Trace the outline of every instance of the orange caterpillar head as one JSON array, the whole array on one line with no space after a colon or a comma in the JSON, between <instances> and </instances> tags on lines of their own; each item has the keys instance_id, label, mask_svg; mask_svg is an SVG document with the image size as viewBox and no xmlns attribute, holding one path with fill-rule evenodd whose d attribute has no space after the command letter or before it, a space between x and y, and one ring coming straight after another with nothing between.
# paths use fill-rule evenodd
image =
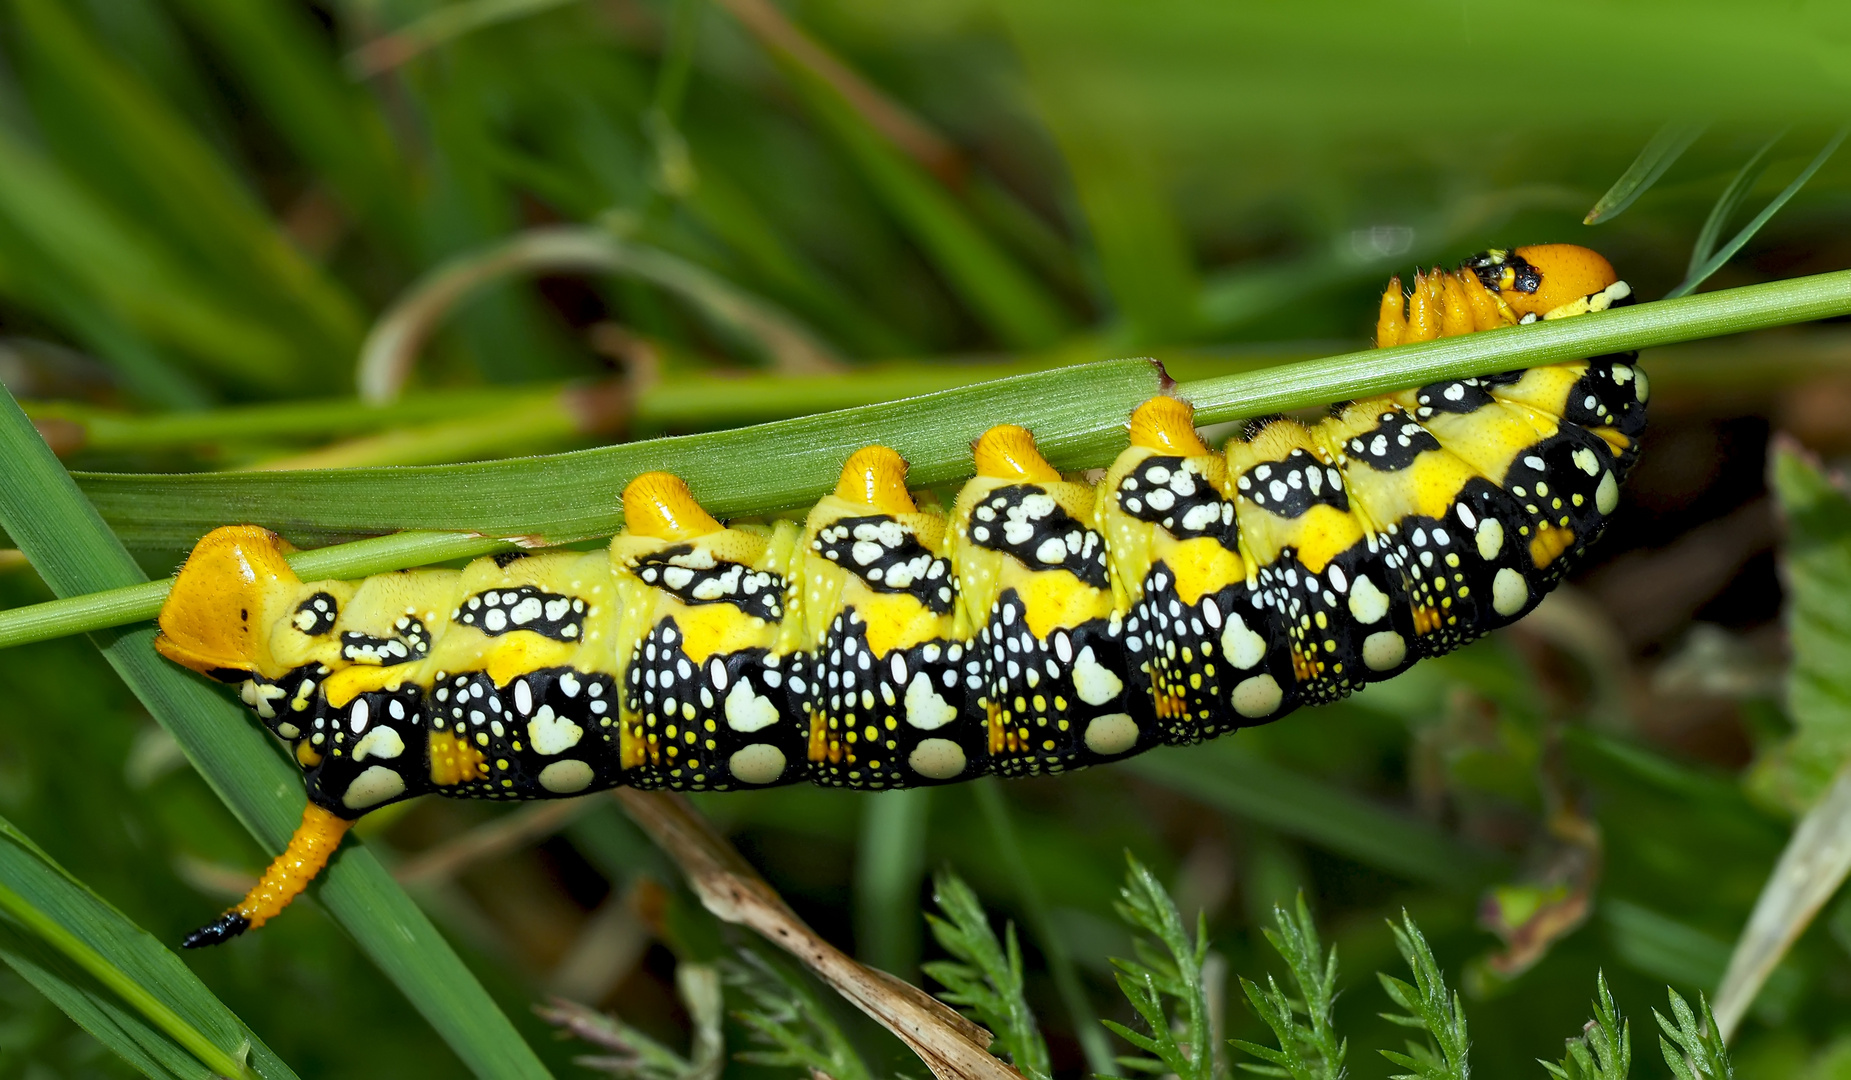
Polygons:
<instances>
[{"instance_id":1,"label":"orange caterpillar head","mask_svg":"<svg viewBox=\"0 0 1851 1080\"><path fill-rule=\"evenodd\" d=\"M1495 292L1522 321L1557 318L1592 311L1600 311L1629 300L1632 293L1603 256L1587 248L1570 244L1546 244L1507 249L1493 249L1464 261L1460 270L1473 272L1489 291Z\"/></svg>"},{"instance_id":2,"label":"orange caterpillar head","mask_svg":"<svg viewBox=\"0 0 1851 1080\"><path fill-rule=\"evenodd\" d=\"M186 561L159 616L160 633L154 642L157 652L176 663L222 681L239 682L270 663L269 632L280 612L293 599L300 581L283 557L290 548L275 534L256 526L226 526L214 530L199 541Z\"/></svg>"}]
</instances>

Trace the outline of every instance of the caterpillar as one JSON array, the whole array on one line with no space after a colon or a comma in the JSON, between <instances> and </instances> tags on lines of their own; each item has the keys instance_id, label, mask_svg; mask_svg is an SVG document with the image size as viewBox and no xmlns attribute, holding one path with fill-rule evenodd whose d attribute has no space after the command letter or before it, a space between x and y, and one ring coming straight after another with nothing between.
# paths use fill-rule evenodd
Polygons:
<instances>
[{"instance_id":1,"label":"caterpillar","mask_svg":"<svg viewBox=\"0 0 1851 1080\"><path fill-rule=\"evenodd\" d=\"M1202 442L1185 401L1157 396L1128 418L1128 446L1096 485L1060 475L1020 426L994 426L974 443L974 474L948 513L915 500L896 451L868 446L846 460L839 485L801 520L727 527L705 512L675 475L638 475L622 493L626 528L602 551L492 556L458 569L409 570L352 581L300 582L277 535L250 525L215 529L192 550L160 615L156 649L170 660L231 685L302 766L310 799L295 838L242 902L184 940L188 948L222 942L277 915L321 868L355 818L418 794L505 800L567 797L616 786L719 791L799 782L870 790L1060 772L1119 760L1160 744L1190 744L1340 697L1523 617L1559 579L1614 512L1642 430L1649 384L1628 353L1483 377L1451 380L1337 406L1315 426L1280 417L1252 423L1219 454ZM1379 347L1600 310L1631 298L1604 257L1568 244L1490 251L1385 289L1376 330Z\"/></svg>"}]
</instances>

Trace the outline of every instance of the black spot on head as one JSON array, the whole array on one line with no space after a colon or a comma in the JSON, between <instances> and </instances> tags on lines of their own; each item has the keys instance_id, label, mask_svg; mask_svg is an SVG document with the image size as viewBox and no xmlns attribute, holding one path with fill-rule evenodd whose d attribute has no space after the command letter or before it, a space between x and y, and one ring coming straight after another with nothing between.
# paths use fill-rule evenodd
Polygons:
<instances>
[{"instance_id":1,"label":"black spot on head","mask_svg":"<svg viewBox=\"0 0 1851 1080\"><path fill-rule=\"evenodd\" d=\"M491 556L498 568L504 568L514 562L528 557L529 553L524 551L501 552Z\"/></svg>"},{"instance_id":2,"label":"black spot on head","mask_svg":"<svg viewBox=\"0 0 1851 1080\"><path fill-rule=\"evenodd\" d=\"M1504 290L1503 276L1508 271L1512 276L1508 287L1510 291L1529 294L1537 291L1543 281L1540 271L1510 249L1492 249L1461 261L1460 271L1473 271L1487 289L1495 293Z\"/></svg>"},{"instance_id":3,"label":"black spot on head","mask_svg":"<svg viewBox=\"0 0 1851 1080\"><path fill-rule=\"evenodd\" d=\"M240 608L240 617L242 622L248 622L249 616L248 609L244 609Z\"/></svg>"}]
</instances>

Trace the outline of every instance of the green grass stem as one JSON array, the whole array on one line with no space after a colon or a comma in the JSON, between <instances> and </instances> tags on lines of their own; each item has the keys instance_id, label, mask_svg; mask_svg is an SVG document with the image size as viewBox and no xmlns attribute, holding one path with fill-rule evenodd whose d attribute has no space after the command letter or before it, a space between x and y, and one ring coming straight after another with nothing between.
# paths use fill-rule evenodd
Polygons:
<instances>
[{"instance_id":1,"label":"green grass stem","mask_svg":"<svg viewBox=\"0 0 1851 1080\"><path fill-rule=\"evenodd\" d=\"M304 545L398 531L466 531L450 548L429 536L362 550L336 546L308 566L328 577L351 577L498 549L486 538L520 538L528 544L564 544L613 534L623 526L616 495L629 478L654 468L684 474L706 507L725 517L801 506L833 488L840 462L862 445L893 445L911 462L913 484L948 484L969 474L969 443L995 422L1027 425L1054 464L1067 469L1103 466L1121 447L1124 419L1137 404L1162 390L1158 372L1148 361L1120 360L1033 373L905 399L722 432L667 438L554 455L456 465L239 474L144 475L79 474L79 484L124 541L151 550L181 551L214 526L236 522L263 524ZM1851 314L1851 270L1646 304L1577 318L1295 363L1179 384L1174 391L1194 402L1202 424L1304 408L1427 382L1720 336ZM157 612L159 596L148 586L133 595L77 598L56 609L0 612L0 647L139 620ZM410 560L389 566L389 550Z\"/></svg>"}]
</instances>

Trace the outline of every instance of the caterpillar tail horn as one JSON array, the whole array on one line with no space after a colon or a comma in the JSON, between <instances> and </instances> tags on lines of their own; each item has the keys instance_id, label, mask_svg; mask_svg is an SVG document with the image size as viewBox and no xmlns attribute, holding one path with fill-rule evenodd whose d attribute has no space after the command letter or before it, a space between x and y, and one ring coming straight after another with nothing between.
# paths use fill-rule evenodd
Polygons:
<instances>
[{"instance_id":1,"label":"caterpillar tail horn","mask_svg":"<svg viewBox=\"0 0 1851 1080\"><path fill-rule=\"evenodd\" d=\"M190 933L182 942L183 947L193 949L222 943L263 924L286 908L322 870L353 823L311 802L305 806L302 820L284 852L276 858L241 902L210 923Z\"/></svg>"}]
</instances>

